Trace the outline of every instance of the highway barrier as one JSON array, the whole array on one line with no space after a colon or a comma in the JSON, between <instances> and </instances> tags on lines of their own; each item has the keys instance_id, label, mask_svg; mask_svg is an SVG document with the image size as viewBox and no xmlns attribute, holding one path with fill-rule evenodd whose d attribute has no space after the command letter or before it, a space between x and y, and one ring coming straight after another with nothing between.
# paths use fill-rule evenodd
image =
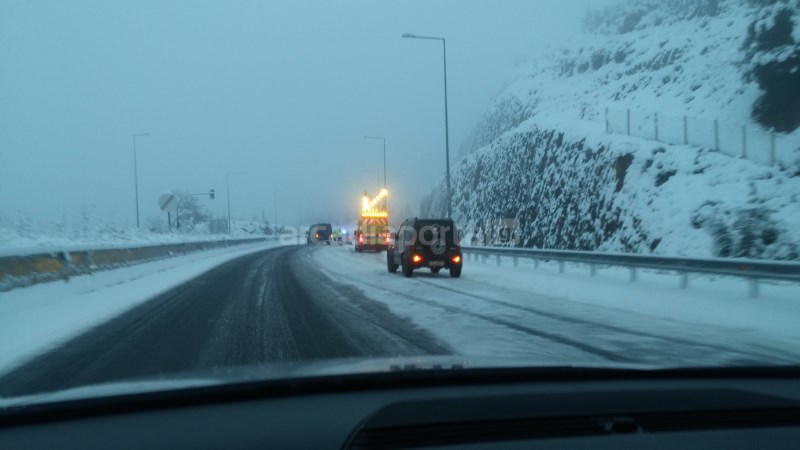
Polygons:
<instances>
[{"instance_id":1,"label":"highway barrier","mask_svg":"<svg viewBox=\"0 0 800 450\"><path fill-rule=\"evenodd\" d=\"M5 291L33 284L57 280L68 280L70 276L84 274L166 258L204 250L265 241L274 238L263 237L255 238L220 240L122 248L60 251L32 255L0 257L0 291Z\"/></svg>"},{"instance_id":2,"label":"highway barrier","mask_svg":"<svg viewBox=\"0 0 800 450\"><path fill-rule=\"evenodd\" d=\"M625 267L630 269L630 281L636 281L638 269L652 269L675 272L681 275L681 288L688 288L688 274L695 273L739 277L749 280L749 296L753 298L759 297L759 281L764 280L773 280L793 282L800 282L800 262L769 261L735 258L691 258L645 255L562 250L545 250L521 248L508 248L464 246L461 251L474 259L493 257L499 265L503 257L511 258L516 266L520 257L537 261L559 261L559 271L564 272L564 262L580 263L589 266L591 275L596 275L598 267L607 266Z\"/></svg>"}]
</instances>

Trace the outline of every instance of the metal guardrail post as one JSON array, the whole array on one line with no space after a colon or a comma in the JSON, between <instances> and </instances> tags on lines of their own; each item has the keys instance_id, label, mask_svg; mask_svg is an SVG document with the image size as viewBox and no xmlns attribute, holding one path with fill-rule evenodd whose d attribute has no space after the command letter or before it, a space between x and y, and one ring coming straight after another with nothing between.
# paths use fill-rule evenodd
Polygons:
<instances>
[{"instance_id":1,"label":"metal guardrail post","mask_svg":"<svg viewBox=\"0 0 800 450\"><path fill-rule=\"evenodd\" d=\"M759 296L759 279L757 278L750 278L749 281L749 297L752 298L758 298Z\"/></svg>"},{"instance_id":2,"label":"metal guardrail post","mask_svg":"<svg viewBox=\"0 0 800 450\"><path fill-rule=\"evenodd\" d=\"M539 259L534 259L534 268L537 269L539 268Z\"/></svg>"},{"instance_id":3,"label":"metal guardrail post","mask_svg":"<svg viewBox=\"0 0 800 450\"><path fill-rule=\"evenodd\" d=\"M517 256L514 256L513 259L513 265L514 267L518 267L519 261Z\"/></svg>"},{"instance_id":4,"label":"metal guardrail post","mask_svg":"<svg viewBox=\"0 0 800 450\"><path fill-rule=\"evenodd\" d=\"M637 280L637 271L636 267L631 267L630 270L630 282L636 282Z\"/></svg>"},{"instance_id":5,"label":"metal guardrail post","mask_svg":"<svg viewBox=\"0 0 800 450\"><path fill-rule=\"evenodd\" d=\"M560 261L558 262L559 266L559 273L562 274L565 272L564 261Z\"/></svg>"},{"instance_id":6,"label":"metal guardrail post","mask_svg":"<svg viewBox=\"0 0 800 450\"><path fill-rule=\"evenodd\" d=\"M688 287L688 273L686 272L682 272L681 275L681 279L680 288L683 289L687 289Z\"/></svg>"},{"instance_id":7,"label":"metal guardrail post","mask_svg":"<svg viewBox=\"0 0 800 450\"><path fill-rule=\"evenodd\" d=\"M597 272L596 265L597 264L592 264L594 263L590 264L590 270L591 276L595 277Z\"/></svg>"},{"instance_id":8,"label":"metal guardrail post","mask_svg":"<svg viewBox=\"0 0 800 450\"><path fill-rule=\"evenodd\" d=\"M496 266L501 266L501 257L500 255L496 255L495 260L496 258Z\"/></svg>"}]
</instances>

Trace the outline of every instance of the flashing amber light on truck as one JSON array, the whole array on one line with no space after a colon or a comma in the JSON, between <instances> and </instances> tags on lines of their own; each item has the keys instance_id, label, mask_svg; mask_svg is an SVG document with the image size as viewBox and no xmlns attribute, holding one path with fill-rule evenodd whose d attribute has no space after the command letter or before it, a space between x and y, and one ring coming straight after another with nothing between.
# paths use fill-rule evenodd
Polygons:
<instances>
[{"instance_id":1,"label":"flashing amber light on truck","mask_svg":"<svg viewBox=\"0 0 800 450\"><path fill-rule=\"evenodd\" d=\"M379 210L372 209L368 210L362 210L361 217L366 218L388 218L388 212L383 210Z\"/></svg>"},{"instance_id":2,"label":"flashing amber light on truck","mask_svg":"<svg viewBox=\"0 0 800 450\"><path fill-rule=\"evenodd\" d=\"M362 198L362 204L361 217L366 218L388 218L388 211L378 208L379 203L388 195L388 191L384 188L377 197L371 199L365 194Z\"/></svg>"}]
</instances>

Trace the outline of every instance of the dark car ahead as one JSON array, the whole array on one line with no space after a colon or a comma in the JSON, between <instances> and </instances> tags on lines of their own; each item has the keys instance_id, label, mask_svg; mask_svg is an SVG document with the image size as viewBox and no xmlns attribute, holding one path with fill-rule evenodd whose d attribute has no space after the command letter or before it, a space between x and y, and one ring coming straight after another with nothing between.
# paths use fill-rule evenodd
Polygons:
<instances>
[{"instance_id":1,"label":"dark car ahead","mask_svg":"<svg viewBox=\"0 0 800 450\"><path fill-rule=\"evenodd\" d=\"M332 225L328 223L322 223L318 224L315 224L310 227L307 236L307 243L310 244L322 243L331 244L332 234L333 234Z\"/></svg>"},{"instance_id":2,"label":"dark car ahead","mask_svg":"<svg viewBox=\"0 0 800 450\"><path fill-rule=\"evenodd\" d=\"M419 219L415 218L404 221L394 236L394 242L391 243L387 252L387 270L393 274L400 267L404 276L411 277L415 269L428 267L434 275L442 269L448 269L452 278L460 277L461 273L463 260L460 245L458 241L458 230L452 219Z\"/></svg>"}]
</instances>

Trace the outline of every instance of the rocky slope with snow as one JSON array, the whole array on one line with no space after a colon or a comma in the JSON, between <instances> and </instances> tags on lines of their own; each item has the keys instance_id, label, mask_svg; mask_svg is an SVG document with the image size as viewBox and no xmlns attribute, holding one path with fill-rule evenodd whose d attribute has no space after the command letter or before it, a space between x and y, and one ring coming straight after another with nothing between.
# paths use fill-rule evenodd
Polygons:
<instances>
[{"instance_id":1,"label":"rocky slope with snow","mask_svg":"<svg viewBox=\"0 0 800 450\"><path fill-rule=\"evenodd\" d=\"M800 259L800 100L800 2L793 0L634 0L606 10L589 12L583 20L587 35L540 59L497 97L461 147L461 158L453 167L453 215L467 231L468 240L498 245L682 255ZM421 214L432 217L446 213L443 181L422 201ZM515 232L511 245L496 227L514 222ZM780 143L775 164L769 164L769 140ZM617 112L630 111L633 124L625 131ZM739 144L747 158L738 158Z\"/></svg>"}]
</instances>

